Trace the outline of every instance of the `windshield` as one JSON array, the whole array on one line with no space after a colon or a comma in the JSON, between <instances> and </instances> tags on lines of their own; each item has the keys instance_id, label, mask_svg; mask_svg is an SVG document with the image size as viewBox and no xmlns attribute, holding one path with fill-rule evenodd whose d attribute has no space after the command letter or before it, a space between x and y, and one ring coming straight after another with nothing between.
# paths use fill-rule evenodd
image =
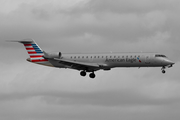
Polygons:
<instances>
[{"instance_id":1,"label":"windshield","mask_svg":"<svg viewBox=\"0 0 180 120\"><path fill-rule=\"evenodd\" d=\"M165 55L157 54L156 53L155 57L167 57Z\"/></svg>"}]
</instances>

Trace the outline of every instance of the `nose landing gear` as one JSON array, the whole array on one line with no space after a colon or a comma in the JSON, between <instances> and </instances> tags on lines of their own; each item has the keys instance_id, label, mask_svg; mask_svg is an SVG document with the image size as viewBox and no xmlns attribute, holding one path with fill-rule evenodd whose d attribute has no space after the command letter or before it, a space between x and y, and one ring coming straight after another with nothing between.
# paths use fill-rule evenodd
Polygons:
<instances>
[{"instance_id":1,"label":"nose landing gear","mask_svg":"<svg viewBox=\"0 0 180 120\"><path fill-rule=\"evenodd\" d=\"M166 71L164 70L162 70L162 72L164 75Z\"/></svg>"},{"instance_id":2,"label":"nose landing gear","mask_svg":"<svg viewBox=\"0 0 180 120\"><path fill-rule=\"evenodd\" d=\"M165 74L166 73L165 68L167 67L163 66L161 69L163 74Z\"/></svg>"}]
</instances>

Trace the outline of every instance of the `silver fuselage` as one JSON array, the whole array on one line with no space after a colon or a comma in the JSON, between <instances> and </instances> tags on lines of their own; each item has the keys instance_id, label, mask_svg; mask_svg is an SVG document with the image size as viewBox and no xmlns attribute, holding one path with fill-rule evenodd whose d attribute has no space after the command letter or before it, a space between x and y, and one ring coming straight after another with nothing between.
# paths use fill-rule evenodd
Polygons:
<instances>
[{"instance_id":1,"label":"silver fuselage","mask_svg":"<svg viewBox=\"0 0 180 120\"><path fill-rule=\"evenodd\" d=\"M62 54L61 60L62 59L73 61L88 63L96 63L99 65L103 66L104 69L112 68L117 67L159 67L166 66L174 64L173 62L166 57L158 57L154 56L158 53L100 53L76 54L71 54L67 53L69 54ZM50 63L55 67L65 68L69 68L71 67L63 64L61 64L57 61L53 60L49 60Z\"/></svg>"}]
</instances>

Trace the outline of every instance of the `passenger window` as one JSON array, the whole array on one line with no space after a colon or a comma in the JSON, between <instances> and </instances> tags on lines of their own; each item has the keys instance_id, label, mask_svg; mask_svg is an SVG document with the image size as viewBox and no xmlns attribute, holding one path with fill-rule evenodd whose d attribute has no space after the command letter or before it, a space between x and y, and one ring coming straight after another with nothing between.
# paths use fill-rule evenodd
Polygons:
<instances>
[{"instance_id":1,"label":"passenger window","mask_svg":"<svg viewBox=\"0 0 180 120\"><path fill-rule=\"evenodd\" d=\"M76 59L76 56L73 57Z\"/></svg>"},{"instance_id":2,"label":"passenger window","mask_svg":"<svg viewBox=\"0 0 180 120\"><path fill-rule=\"evenodd\" d=\"M84 56L81 57L84 58Z\"/></svg>"},{"instance_id":3,"label":"passenger window","mask_svg":"<svg viewBox=\"0 0 180 120\"><path fill-rule=\"evenodd\" d=\"M98 57L99 59L99 56Z\"/></svg>"},{"instance_id":4,"label":"passenger window","mask_svg":"<svg viewBox=\"0 0 180 120\"><path fill-rule=\"evenodd\" d=\"M111 56L110 57L111 59Z\"/></svg>"},{"instance_id":5,"label":"passenger window","mask_svg":"<svg viewBox=\"0 0 180 120\"><path fill-rule=\"evenodd\" d=\"M103 59L103 56L102 57Z\"/></svg>"},{"instance_id":6,"label":"passenger window","mask_svg":"<svg viewBox=\"0 0 180 120\"><path fill-rule=\"evenodd\" d=\"M88 58L88 56L85 57Z\"/></svg>"},{"instance_id":7,"label":"passenger window","mask_svg":"<svg viewBox=\"0 0 180 120\"><path fill-rule=\"evenodd\" d=\"M124 58L124 56L121 57Z\"/></svg>"},{"instance_id":8,"label":"passenger window","mask_svg":"<svg viewBox=\"0 0 180 120\"><path fill-rule=\"evenodd\" d=\"M80 56L77 57L80 58Z\"/></svg>"},{"instance_id":9,"label":"passenger window","mask_svg":"<svg viewBox=\"0 0 180 120\"><path fill-rule=\"evenodd\" d=\"M116 58L116 56L113 57Z\"/></svg>"},{"instance_id":10,"label":"passenger window","mask_svg":"<svg viewBox=\"0 0 180 120\"><path fill-rule=\"evenodd\" d=\"M96 56L93 57L96 58Z\"/></svg>"},{"instance_id":11,"label":"passenger window","mask_svg":"<svg viewBox=\"0 0 180 120\"><path fill-rule=\"evenodd\" d=\"M125 57L128 58L128 56Z\"/></svg>"}]
</instances>

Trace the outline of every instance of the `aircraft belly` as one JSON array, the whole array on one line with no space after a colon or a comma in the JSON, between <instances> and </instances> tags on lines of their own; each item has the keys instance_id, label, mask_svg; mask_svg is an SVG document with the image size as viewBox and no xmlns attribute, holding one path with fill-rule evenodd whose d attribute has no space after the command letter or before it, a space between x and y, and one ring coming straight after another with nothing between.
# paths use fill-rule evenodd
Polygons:
<instances>
[{"instance_id":1,"label":"aircraft belly","mask_svg":"<svg viewBox=\"0 0 180 120\"><path fill-rule=\"evenodd\" d=\"M59 62L59 61L49 59L48 61L55 67L64 68L65 68L65 65L64 65L60 63Z\"/></svg>"}]
</instances>

